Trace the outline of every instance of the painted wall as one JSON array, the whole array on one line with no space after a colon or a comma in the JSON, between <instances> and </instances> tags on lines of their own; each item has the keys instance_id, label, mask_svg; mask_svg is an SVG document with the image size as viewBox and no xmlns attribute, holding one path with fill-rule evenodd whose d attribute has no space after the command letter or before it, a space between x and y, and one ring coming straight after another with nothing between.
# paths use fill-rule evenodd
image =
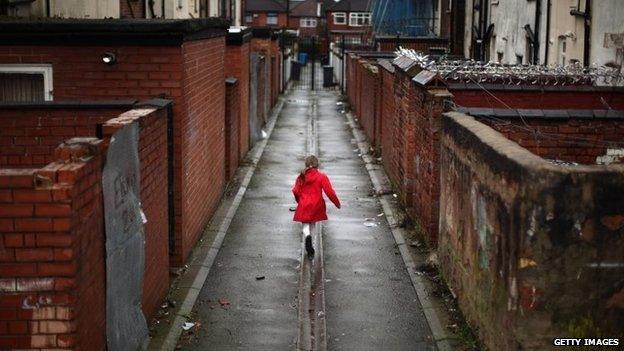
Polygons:
<instances>
[{"instance_id":1,"label":"painted wall","mask_svg":"<svg viewBox=\"0 0 624 351\"><path fill-rule=\"evenodd\" d=\"M108 17L119 18L120 14L120 4L119 0L50 0L50 14L52 17L75 18L101 18ZM16 6L10 15L22 17L46 17L46 5L45 1L36 1L32 3Z\"/></svg>"},{"instance_id":2,"label":"painted wall","mask_svg":"<svg viewBox=\"0 0 624 351\"><path fill-rule=\"evenodd\" d=\"M624 8L621 1L615 0L594 0L592 3L592 19L591 37L590 58L591 64L595 63L601 65L615 61L618 65L623 65L623 57L622 40L624 40ZM612 43L607 44L605 37L607 33L614 34L619 34L619 53Z\"/></svg>"},{"instance_id":3,"label":"painted wall","mask_svg":"<svg viewBox=\"0 0 624 351\"><path fill-rule=\"evenodd\" d=\"M548 60L547 64L567 64L572 60L576 60L583 61L584 33L584 22L582 18L570 15L570 9L576 9L578 1L574 0L562 0L558 1L551 1L550 30L549 37ZM565 44L565 53L562 51Z\"/></svg>"}]
</instances>

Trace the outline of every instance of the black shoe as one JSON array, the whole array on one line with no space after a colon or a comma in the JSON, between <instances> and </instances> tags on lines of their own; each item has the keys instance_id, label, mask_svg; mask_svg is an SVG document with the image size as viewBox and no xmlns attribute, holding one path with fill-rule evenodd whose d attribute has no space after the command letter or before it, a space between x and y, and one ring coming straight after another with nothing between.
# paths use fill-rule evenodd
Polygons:
<instances>
[{"instance_id":1,"label":"black shoe","mask_svg":"<svg viewBox=\"0 0 624 351\"><path fill-rule=\"evenodd\" d=\"M313 256L315 252L315 251L312 244L312 239L310 235L307 235L305 239L305 248L308 255L309 256Z\"/></svg>"}]
</instances>

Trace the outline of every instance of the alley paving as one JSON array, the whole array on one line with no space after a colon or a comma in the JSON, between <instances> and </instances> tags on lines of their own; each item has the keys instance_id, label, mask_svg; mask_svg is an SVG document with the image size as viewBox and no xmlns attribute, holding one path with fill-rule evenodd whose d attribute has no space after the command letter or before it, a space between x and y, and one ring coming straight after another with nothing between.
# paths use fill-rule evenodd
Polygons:
<instances>
[{"instance_id":1,"label":"alley paving","mask_svg":"<svg viewBox=\"0 0 624 351\"><path fill-rule=\"evenodd\" d=\"M321 170L328 174L343 204L340 211L328 203L329 220L322 224L324 280L312 288L312 294L324 294L324 310L312 310L316 325L307 337L311 339L315 349L342 350L435 350L429 327L389 228L377 198L372 195L372 185L344 115L340 113L338 92L330 90L317 92L295 89L285 96L285 102L257 168L194 307L194 316L202 325L191 339L181 344L184 350L279 350L308 349L310 345L302 335L303 317L299 308L302 267L319 273L323 267L318 260L306 262L302 252L300 224L293 222L290 208L296 205L291 192L292 185L303 164L303 159L310 148L309 138L314 138L321 162ZM368 227L363 224L367 218L373 218L377 226Z\"/></svg>"}]
</instances>

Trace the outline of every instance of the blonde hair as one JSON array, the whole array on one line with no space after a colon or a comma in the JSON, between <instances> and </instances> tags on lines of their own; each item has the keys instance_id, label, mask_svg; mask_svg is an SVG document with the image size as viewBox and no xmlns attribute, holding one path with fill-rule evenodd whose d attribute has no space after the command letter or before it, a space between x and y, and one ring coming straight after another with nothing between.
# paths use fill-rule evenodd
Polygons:
<instances>
[{"instance_id":1,"label":"blonde hair","mask_svg":"<svg viewBox=\"0 0 624 351\"><path fill-rule=\"evenodd\" d=\"M305 158L305 167L301 172L299 177L301 181L305 181L305 173L310 169L319 167L319 162L318 158L314 155L310 155Z\"/></svg>"}]
</instances>

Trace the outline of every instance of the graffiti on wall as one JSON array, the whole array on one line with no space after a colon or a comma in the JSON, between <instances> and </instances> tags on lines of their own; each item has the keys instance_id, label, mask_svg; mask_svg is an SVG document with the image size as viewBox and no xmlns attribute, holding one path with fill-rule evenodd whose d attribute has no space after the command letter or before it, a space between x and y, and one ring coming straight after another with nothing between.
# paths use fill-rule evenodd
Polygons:
<instances>
[{"instance_id":1,"label":"graffiti on wall","mask_svg":"<svg viewBox=\"0 0 624 351\"><path fill-rule=\"evenodd\" d=\"M140 183L138 148L139 128L136 122L118 131L111 139L102 178L104 202L106 237L106 302L107 344L109 350L146 350L149 339L146 320L141 308L141 299L144 270L144 225L146 218L141 208L140 197Z\"/></svg>"}]
</instances>

